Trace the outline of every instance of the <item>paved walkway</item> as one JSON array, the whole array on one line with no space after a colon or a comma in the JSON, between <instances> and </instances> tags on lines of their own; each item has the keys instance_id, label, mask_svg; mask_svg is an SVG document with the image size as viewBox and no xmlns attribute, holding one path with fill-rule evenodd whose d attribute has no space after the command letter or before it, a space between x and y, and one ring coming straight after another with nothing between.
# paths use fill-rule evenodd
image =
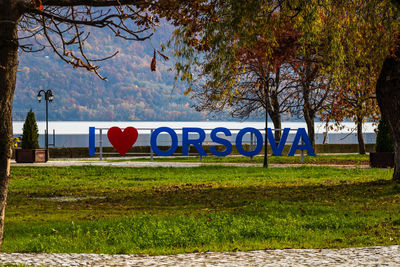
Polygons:
<instances>
[{"instance_id":1,"label":"paved walkway","mask_svg":"<svg viewBox=\"0 0 400 267\"><path fill-rule=\"evenodd\" d=\"M259 163L224 163L218 162L214 163L206 162L166 162L138 161L125 161L121 162L117 161L108 161L90 160L80 159L82 160L58 159L56 160L51 160L45 163L17 163L13 160L11 161L11 165L18 166L50 167L82 166L103 166L126 167L194 167L211 165L234 166L248 167L263 166ZM299 167L304 165L311 166L326 166L338 168L369 168L369 165L350 165L328 164L302 164L269 164L270 167Z\"/></svg>"},{"instance_id":2,"label":"paved walkway","mask_svg":"<svg viewBox=\"0 0 400 267\"><path fill-rule=\"evenodd\" d=\"M22 166L45 167L55 167L78 166L103 166L126 167L195 167L200 166L204 163L198 162L153 162L149 161L137 162L133 161L131 162L127 161L121 162L110 161L88 160L52 160L45 163L15 163L15 161L11 161L11 165L18 166Z\"/></svg>"},{"instance_id":3,"label":"paved walkway","mask_svg":"<svg viewBox=\"0 0 400 267\"><path fill-rule=\"evenodd\" d=\"M38 254L0 253L0 264L21 264L31 266L320 266L400 266L400 246L390 246L388 247L352 248L342 249L297 249L275 250L265 250L245 252L221 252L199 253L159 256L127 255L85 254Z\"/></svg>"}]
</instances>

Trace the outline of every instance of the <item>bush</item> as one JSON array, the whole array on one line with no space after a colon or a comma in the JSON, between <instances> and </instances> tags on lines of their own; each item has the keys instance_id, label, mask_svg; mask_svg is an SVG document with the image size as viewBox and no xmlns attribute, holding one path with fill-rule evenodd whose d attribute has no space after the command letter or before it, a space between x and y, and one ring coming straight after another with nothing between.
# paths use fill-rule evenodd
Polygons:
<instances>
[{"instance_id":1,"label":"bush","mask_svg":"<svg viewBox=\"0 0 400 267\"><path fill-rule=\"evenodd\" d=\"M36 121L34 111L33 113L32 108L28 113L23 126L22 147L22 149L35 149L39 148L38 139L39 135L38 131L38 127Z\"/></svg>"},{"instance_id":2,"label":"bush","mask_svg":"<svg viewBox=\"0 0 400 267\"><path fill-rule=\"evenodd\" d=\"M378 125L378 132L376 142L376 152L394 152L394 147L391 135L388 127L383 119L381 119Z\"/></svg>"}]
</instances>

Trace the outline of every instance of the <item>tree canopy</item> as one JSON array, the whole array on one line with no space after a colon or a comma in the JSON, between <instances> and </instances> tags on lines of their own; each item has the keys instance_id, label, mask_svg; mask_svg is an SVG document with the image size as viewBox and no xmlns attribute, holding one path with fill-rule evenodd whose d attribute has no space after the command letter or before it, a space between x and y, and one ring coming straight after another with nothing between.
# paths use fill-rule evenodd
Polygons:
<instances>
[{"instance_id":1,"label":"tree canopy","mask_svg":"<svg viewBox=\"0 0 400 267\"><path fill-rule=\"evenodd\" d=\"M314 133L311 125L318 112L324 118L340 121L345 118L352 119L357 122L377 116L379 112L375 97L375 87L383 62L387 56L393 55L399 32L399 12L390 1L337 1L333 0L315 1L225 1L216 5L208 20L192 20L189 24L181 26L175 33L176 53L181 59L176 66L178 77L188 83L187 94L195 88L195 95L199 95L199 88L205 92L218 88L226 88L210 95L207 105L212 106L210 102L226 103L236 99L241 87L238 78L244 68L241 52L259 50L260 42L263 46L262 52L264 64L270 66L269 72L276 73L276 62L291 64L291 73L296 73L299 90L297 98L307 122L309 133ZM288 21L293 32L297 34L295 55L284 54L281 58L275 53L280 44L278 32L285 32ZM325 102L329 95L331 101Z\"/></svg>"}]
</instances>

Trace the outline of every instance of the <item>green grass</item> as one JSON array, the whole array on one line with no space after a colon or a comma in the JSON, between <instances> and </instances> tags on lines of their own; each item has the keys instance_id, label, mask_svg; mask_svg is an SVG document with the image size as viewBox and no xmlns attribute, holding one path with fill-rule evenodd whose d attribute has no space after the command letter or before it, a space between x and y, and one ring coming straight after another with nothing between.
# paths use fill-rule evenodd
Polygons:
<instances>
[{"instance_id":1,"label":"green grass","mask_svg":"<svg viewBox=\"0 0 400 267\"><path fill-rule=\"evenodd\" d=\"M316 167L276 168L205 166L194 168L128 168L83 166L58 168L46 167L13 167L7 211L3 252L125 253L166 254L199 251L230 251L275 248L334 248L399 244L400 236L400 186L390 182L392 170L380 169L341 169L326 167ZM57 202L50 199L57 196L83 197L74 202Z\"/></svg>"},{"instance_id":2,"label":"green grass","mask_svg":"<svg viewBox=\"0 0 400 267\"><path fill-rule=\"evenodd\" d=\"M337 155L333 154L328 155L304 156L304 164L327 164L362 165L369 164L369 155L349 154L341 154ZM263 164L264 156L257 156L252 159L248 157L240 156L234 156L222 157L209 156L201 158L204 163L246 163ZM282 156L278 157L274 156L269 156L267 160L271 163L280 164L301 164L301 159L299 155L291 157L287 156ZM153 161L160 162L198 162L200 161L199 157L194 156L192 157L155 157ZM113 162L130 161L149 161L149 158L143 158L125 159L121 158L119 159L110 159L109 161Z\"/></svg>"}]
</instances>

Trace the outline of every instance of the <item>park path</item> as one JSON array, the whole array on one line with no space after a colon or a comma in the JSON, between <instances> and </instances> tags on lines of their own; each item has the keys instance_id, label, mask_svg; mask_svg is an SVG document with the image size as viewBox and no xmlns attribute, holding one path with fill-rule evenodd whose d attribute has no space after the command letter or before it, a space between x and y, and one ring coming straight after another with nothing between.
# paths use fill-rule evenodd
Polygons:
<instances>
[{"instance_id":1,"label":"park path","mask_svg":"<svg viewBox=\"0 0 400 267\"><path fill-rule=\"evenodd\" d=\"M356 248L334 249L292 249L264 250L244 252L219 252L195 253L160 256L132 255L83 254L48 254L0 253L0 264L19 264L31 266L143 266L232 266L316 266L320 267L327 266L400 266L400 246Z\"/></svg>"},{"instance_id":2,"label":"park path","mask_svg":"<svg viewBox=\"0 0 400 267\"><path fill-rule=\"evenodd\" d=\"M15 161L11 161L11 166L21 166L44 167L55 167L78 166L103 166L126 167L194 167L215 165L224 166L256 167L260 167L263 165L259 163L220 163L198 162L170 162L140 161L121 161L123 162L115 161L105 161L81 159L79 160L59 159L61 160L52 160L45 163L15 163ZM369 165L360 165L338 164L294 164L269 164L270 167L298 167L306 165L307 166L326 166L338 168L369 168Z\"/></svg>"}]
</instances>

